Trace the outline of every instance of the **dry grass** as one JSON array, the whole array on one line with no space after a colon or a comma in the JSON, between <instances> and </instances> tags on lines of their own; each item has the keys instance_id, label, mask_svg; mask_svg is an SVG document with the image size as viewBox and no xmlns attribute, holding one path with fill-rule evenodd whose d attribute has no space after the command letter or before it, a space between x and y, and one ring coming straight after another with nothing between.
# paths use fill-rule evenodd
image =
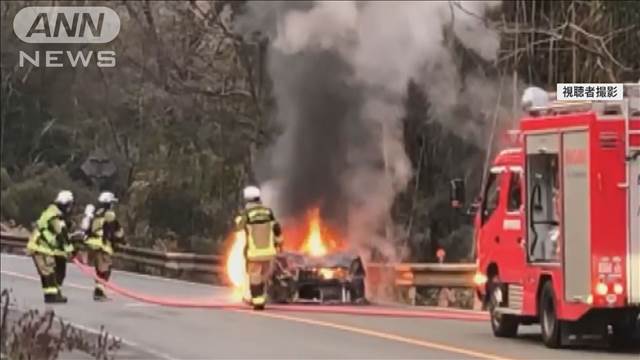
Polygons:
<instances>
[{"instance_id":1,"label":"dry grass","mask_svg":"<svg viewBox=\"0 0 640 360\"><path fill-rule=\"evenodd\" d=\"M58 359L64 352L80 351L96 359L105 360L115 358L115 354L120 347L121 343L119 339L112 336L101 327L99 334L92 334L77 328L56 317L54 311L48 311L41 313L37 310L30 310L26 312L19 312L11 307L11 298L9 290L3 288L1 296L1 332L0 351L2 359L44 359L49 360Z\"/></svg>"}]
</instances>

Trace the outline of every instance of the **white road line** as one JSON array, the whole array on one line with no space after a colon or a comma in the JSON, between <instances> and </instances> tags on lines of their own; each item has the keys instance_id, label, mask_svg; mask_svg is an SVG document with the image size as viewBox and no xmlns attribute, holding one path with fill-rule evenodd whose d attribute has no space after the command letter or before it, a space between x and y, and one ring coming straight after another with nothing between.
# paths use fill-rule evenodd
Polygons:
<instances>
[{"instance_id":1,"label":"white road line","mask_svg":"<svg viewBox=\"0 0 640 360\"><path fill-rule=\"evenodd\" d=\"M6 275L31 281L37 282L39 281L38 277L37 277L2 269L0 273ZM70 288L82 290L93 291L95 287L80 285L69 281L68 280L62 288ZM205 300L208 300L222 302L228 301L230 302L234 302L234 298L229 294L225 296L218 296L206 297ZM141 302L133 302L129 303L123 305L126 307L163 307L160 305ZM120 299L120 298L124 299L128 297L112 290L107 289L108 294L112 295L111 300L116 298Z\"/></svg>"},{"instance_id":2,"label":"white road line","mask_svg":"<svg viewBox=\"0 0 640 360\"><path fill-rule=\"evenodd\" d=\"M175 283L188 285L193 286L210 288L219 289L231 289L225 286L214 285L192 282L184 280L167 278L161 277L157 277L152 275L142 274L121 270L113 270L113 273L117 273L128 276L135 277L143 278L158 281L162 281ZM9 254L2 253L2 257L8 257L18 259L31 261L31 258L25 255Z\"/></svg>"},{"instance_id":3,"label":"white road line","mask_svg":"<svg viewBox=\"0 0 640 360\"><path fill-rule=\"evenodd\" d=\"M143 303L137 302L133 302L131 303L127 303L123 305L126 307L162 307L162 306L157 304Z\"/></svg>"},{"instance_id":4,"label":"white road line","mask_svg":"<svg viewBox=\"0 0 640 360\"><path fill-rule=\"evenodd\" d=\"M24 279L37 282L40 281L37 277L11 271L5 270L0 270L0 273L15 277ZM94 289L93 287L81 285L70 282L66 282L66 283L67 284L62 286L63 290L66 287L74 288L82 290L88 290L92 291Z\"/></svg>"}]
</instances>

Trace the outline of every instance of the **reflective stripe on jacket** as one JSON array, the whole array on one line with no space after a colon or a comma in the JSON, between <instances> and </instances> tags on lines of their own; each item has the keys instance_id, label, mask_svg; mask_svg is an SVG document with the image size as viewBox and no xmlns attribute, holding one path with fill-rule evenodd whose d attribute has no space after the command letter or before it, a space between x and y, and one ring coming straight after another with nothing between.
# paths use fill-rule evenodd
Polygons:
<instances>
[{"instance_id":1,"label":"reflective stripe on jacket","mask_svg":"<svg viewBox=\"0 0 640 360\"><path fill-rule=\"evenodd\" d=\"M275 218L273 214L272 210L258 203L249 203L243 213L236 218L237 229L245 231L247 241L245 250L246 258L253 261L268 260L272 259L277 254L276 245L276 241L274 233Z\"/></svg>"},{"instance_id":2,"label":"reflective stripe on jacket","mask_svg":"<svg viewBox=\"0 0 640 360\"><path fill-rule=\"evenodd\" d=\"M27 245L27 252L32 254L37 253L54 256L65 256L66 254L58 242L58 236L63 233L66 227L66 223L62 217L62 213L56 205L52 204L43 212L36 222L36 227L31 236Z\"/></svg>"},{"instance_id":3,"label":"reflective stripe on jacket","mask_svg":"<svg viewBox=\"0 0 640 360\"><path fill-rule=\"evenodd\" d=\"M113 210L101 211L99 210L91 221L90 234L85 243L90 249L103 251L109 255L113 255L113 240L124 238L124 230L117 224L115 212Z\"/></svg>"}]
</instances>

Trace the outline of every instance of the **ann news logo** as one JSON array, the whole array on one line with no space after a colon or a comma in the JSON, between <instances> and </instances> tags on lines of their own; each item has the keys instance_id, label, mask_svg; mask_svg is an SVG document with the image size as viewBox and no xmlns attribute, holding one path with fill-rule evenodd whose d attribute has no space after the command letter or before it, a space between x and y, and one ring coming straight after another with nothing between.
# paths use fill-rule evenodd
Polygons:
<instances>
[{"instance_id":1,"label":"ann news logo","mask_svg":"<svg viewBox=\"0 0 640 360\"><path fill-rule=\"evenodd\" d=\"M120 18L114 10L106 7L93 6L61 7L26 7L20 10L14 18L13 23L14 32L19 39L26 43L33 44L105 44L115 39L120 31ZM116 51L104 50L97 51L37 50L30 52L19 50L19 66L24 67L28 63L36 67L60 67L69 66L74 67L81 66L86 67L93 63L102 68L111 68L116 66Z\"/></svg>"}]
</instances>

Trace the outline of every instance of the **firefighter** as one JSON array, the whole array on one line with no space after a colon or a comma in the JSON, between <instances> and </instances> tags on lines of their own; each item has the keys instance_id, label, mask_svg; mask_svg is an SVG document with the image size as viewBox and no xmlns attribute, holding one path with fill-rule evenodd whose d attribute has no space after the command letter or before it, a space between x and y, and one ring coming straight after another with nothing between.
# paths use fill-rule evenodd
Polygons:
<instances>
[{"instance_id":1,"label":"firefighter","mask_svg":"<svg viewBox=\"0 0 640 360\"><path fill-rule=\"evenodd\" d=\"M112 192L102 192L98 198L98 203L95 208L95 212L90 211L94 207L88 205L85 211L85 218L82 222L90 224L85 245L91 250L97 276L104 281L108 281L110 276L112 264L113 247L124 243L124 231L117 220L114 207L118 200ZM93 296L95 301L101 301L108 300L102 284L96 279Z\"/></svg>"},{"instance_id":2,"label":"firefighter","mask_svg":"<svg viewBox=\"0 0 640 360\"><path fill-rule=\"evenodd\" d=\"M41 280L41 284L43 289L45 303L65 303L69 300L61 294L60 283L64 280L64 270L57 269L61 262L55 258L64 258L64 264L66 268L66 255L69 250L70 253L69 231L67 224L67 220L73 206L74 198L72 192L67 190L62 190L57 195L53 203L45 209L36 222L36 227L29 240L27 247L27 251L32 257Z\"/></svg>"},{"instance_id":3,"label":"firefighter","mask_svg":"<svg viewBox=\"0 0 640 360\"><path fill-rule=\"evenodd\" d=\"M65 224L65 228L68 229L68 235L61 240L61 245L59 249L55 251L55 265L56 281L58 286L62 288L66 275L67 260L75 255L75 250L72 242L71 241L71 230L73 226L72 222L69 217L70 214L63 214L62 219Z\"/></svg>"},{"instance_id":4,"label":"firefighter","mask_svg":"<svg viewBox=\"0 0 640 360\"><path fill-rule=\"evenodd\" d=\"M236 218L236 231L245 231L246 239L244 253L246 261L246 268L249 279L251 302L255 309L263 309L266 303L267 283L271 275L274 260L281 247L281 229L279 224L276 220L272 210L262 204L260 189L254 186L244 188L243 195L246 206Z\"/></svg>"}]
</instances>

